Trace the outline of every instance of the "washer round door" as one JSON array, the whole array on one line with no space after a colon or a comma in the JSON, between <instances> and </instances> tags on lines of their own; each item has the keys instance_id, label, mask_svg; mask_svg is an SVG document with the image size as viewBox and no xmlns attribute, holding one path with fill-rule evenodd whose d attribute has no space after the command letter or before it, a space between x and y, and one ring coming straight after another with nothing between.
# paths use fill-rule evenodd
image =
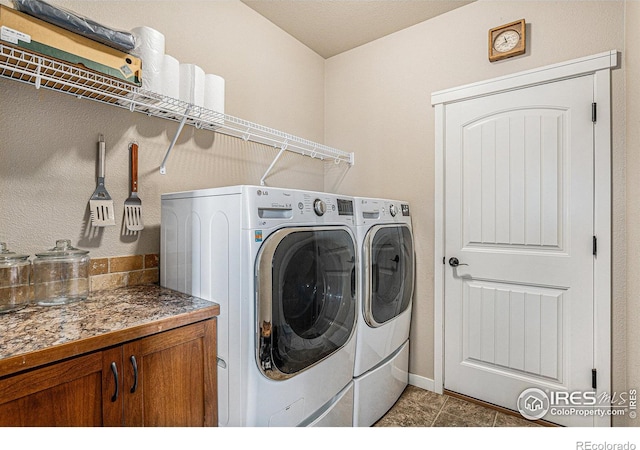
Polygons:
<instances>
[{"instance_id":1,"label":"washer round door","mask_svg":"<svg viewBox=\"0 0 640 450\"><path fill-rule=\"evenodd\" d=\"M275 232L265 240L256 262L257 302L257 343L256 356L259 367L266 376L273 379L285 379L305 370L336 352L348 342L355 328L356 314L356 256L354 239L348 229L341 227L323 227L319 228L286 228Z\"/></svg>"},{"instance_id":2,"label":"washer round door","mask_svg":"<svg viewBox=\"0 0 640 450\"><path fill-rule=\"evenodd\" d=\"M365 288L363 293L364 319L370 327L378 327L401 314L410 306L413 294L414 284L414 255L413 238L410 228L405 225L380 225L372 228L367 234L364 245L364 260L366 265Z\"/></svg>"}]
</instances>

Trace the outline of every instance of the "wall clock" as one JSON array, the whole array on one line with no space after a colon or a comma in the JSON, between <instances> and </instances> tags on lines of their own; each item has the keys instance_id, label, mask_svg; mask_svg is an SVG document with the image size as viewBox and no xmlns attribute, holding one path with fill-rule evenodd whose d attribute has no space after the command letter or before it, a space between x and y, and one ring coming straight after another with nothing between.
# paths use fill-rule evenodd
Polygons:
<instances>
[{"instance_id":1,"label":"wall clock","mask_svg":"<svg viewBox=\"0 0 640 450\"><path fill-rule=\"evenodd\" d=\"M524 54L526 49L526 27L525 18L517 21L506 24L490 29L488 35L488 46L489 60L492 62L519 55Z\"/></svg>"}]
</instances>

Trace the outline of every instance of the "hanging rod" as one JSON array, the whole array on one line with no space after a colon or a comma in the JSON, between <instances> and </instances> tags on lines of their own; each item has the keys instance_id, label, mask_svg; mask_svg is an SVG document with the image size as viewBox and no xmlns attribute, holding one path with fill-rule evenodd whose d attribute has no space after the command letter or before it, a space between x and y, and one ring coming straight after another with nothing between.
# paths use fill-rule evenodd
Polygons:
<instances>
[{"instance_id":1,"label":"hanging rod","mask_svg":"<svg viewBox=\"0 0 640 450\"><path fill-rule=\"evenodd\" d=\"M285 150L305 156L325 160L332 160L338 164L344 162L352 166L354 162L354 154L333 148L235 117L221 113L142 89L129 83L59 61L2 43L0 43L0 77L12 79L35 86L57 91L103 103L179 123L179 127L160 167L160 172L164 174L168 157L182 129L186 125L223 134L280 149L279 154L263 177L262 182Z\"/></svg>"}]
</instances>

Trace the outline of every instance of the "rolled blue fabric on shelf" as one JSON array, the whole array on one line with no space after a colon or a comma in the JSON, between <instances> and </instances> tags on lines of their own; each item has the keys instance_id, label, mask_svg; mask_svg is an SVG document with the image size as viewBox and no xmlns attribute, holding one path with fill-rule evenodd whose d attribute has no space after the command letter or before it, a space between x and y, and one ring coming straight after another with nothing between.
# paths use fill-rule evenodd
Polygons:
<instances>
[{"instance_id":1,"label":"rolled blue fabric on shelf","mask_svg":"<svg viewBox=\"0 0 640 450\"><path fill-rule=\"evenodd\" d=\"M109 28L94 21L69 10L62 8L53 6L42 0L12 0L15 9L19 11L65 29L124 52L128 52L135 48L135 36L130 33Z\"/></svg>"}]
</instances>

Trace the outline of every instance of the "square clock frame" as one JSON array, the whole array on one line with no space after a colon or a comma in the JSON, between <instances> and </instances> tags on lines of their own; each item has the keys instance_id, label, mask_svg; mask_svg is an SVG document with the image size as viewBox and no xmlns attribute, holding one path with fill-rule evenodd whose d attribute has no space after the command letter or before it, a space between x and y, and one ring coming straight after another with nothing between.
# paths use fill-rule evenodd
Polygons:
<instances>
[{"instance_id":1,"label":"square clock frame","mask_svg":"<svg viewBox=\"0 0 640 450\"><path fill-rule=\"evenodd\" d=\"M515 56L524 54L526 50L526 23L524 18L520 20L509 23L490 29L488 35L488 48L489 60L492 62Z\"/></svg>"}]
</instances>

